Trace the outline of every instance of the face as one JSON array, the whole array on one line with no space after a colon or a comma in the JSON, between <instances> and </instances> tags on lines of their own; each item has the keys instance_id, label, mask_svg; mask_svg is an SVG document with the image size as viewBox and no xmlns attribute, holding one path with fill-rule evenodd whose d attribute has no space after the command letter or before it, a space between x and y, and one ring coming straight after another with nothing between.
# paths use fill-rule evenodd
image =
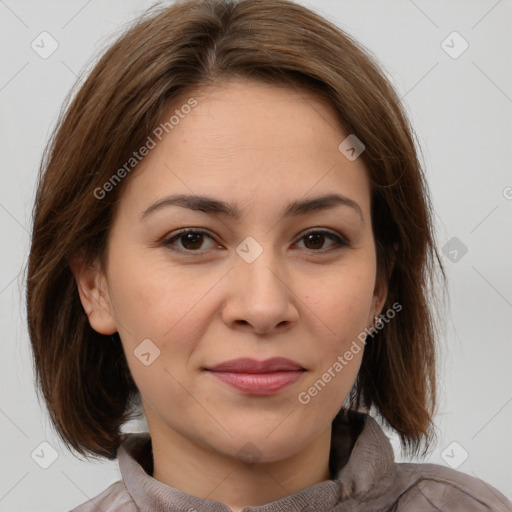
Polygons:
<instances>
[{"instance_id":1,"label":"face","mask_svg":"<svg viewBox=\"0 0 512 512\"><path fill-rule=\"evenodd\" d=\"M248 442L256 446L262 459L269 462L293 456L327 429L349 393L359 369L364 350L352 351L352 360L339 361L382 308L385 297L376 287L376 256L370 216L370 185L362 158L350 161L337 148L348 134L342 132L330 108L308 94L257 83L233 80L193 96L198 102L143 159L125 185L109 237L105 268L76 275L81 285L81 298L93 328L106 335L118 330L132 375L140 391L150 431L171 433L216 453L235 457ZM208 368L236 358L249 358L260 361L276 357L287 358L303 368L281 389L258 386L264 379L251 380L247 389L232 386ZM200 210L164 200L179 193L197 200L200 195L231 205L237 217L203 204ZM300 209L297 204L327 195L338 195L342 199L313 203ZM185 228L194 231L188 235L179 232ZM276 382L288 375L281 371Z\"/></svg>"}]
</instances>

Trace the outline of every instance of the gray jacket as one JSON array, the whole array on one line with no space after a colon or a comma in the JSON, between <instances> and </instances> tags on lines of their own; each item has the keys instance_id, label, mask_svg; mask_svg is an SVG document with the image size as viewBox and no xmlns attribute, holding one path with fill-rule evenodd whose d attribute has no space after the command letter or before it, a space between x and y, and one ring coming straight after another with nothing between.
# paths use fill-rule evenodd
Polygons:
<instances>
[{"instance_id":1,"label":"gray jacket","mask_svg":"<svg viewBox=\"0 0 512 512\"><path fill-rule=\"evenodd\" d=\"M448 512L512 512L512 502L496 489L476 478L440 465L430 464L396 463L392 447L389 440L377 422L371 416L351 411L345 422L333 422L331 451L329 463L332 479L315 484L292 495L264 505L245 507L242 512ZM201 499L161 483L152 477L152 456L150 435L146 433L123 433L123 441L117 453L122 479L112 484L95 498L75 508L72 512L231 512L229 507L219 502Z\"/></svg>"}]
</instances>

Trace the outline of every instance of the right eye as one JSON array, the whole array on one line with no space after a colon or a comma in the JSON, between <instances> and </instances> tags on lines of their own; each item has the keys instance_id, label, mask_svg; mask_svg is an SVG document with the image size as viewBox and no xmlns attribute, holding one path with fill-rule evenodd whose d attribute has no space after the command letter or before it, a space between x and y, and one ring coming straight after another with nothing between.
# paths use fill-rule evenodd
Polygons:
<instances>
[{"instance_id":1,"label":"right eye","mask_svg":"<svg viewBox=\"0 0 512 512\"><path fill-rule=\"evenodd\" d=\"M200 229L186 228L188 229L183 229L173 234L168 238L164 240L163 244L174 250L185 252L204 252L197 249L203 244L205 236L213 241L213 238L205 231ZM178 241L181 241L182 248L178 248L173 245Z\"/></svg>"}]
</instances>

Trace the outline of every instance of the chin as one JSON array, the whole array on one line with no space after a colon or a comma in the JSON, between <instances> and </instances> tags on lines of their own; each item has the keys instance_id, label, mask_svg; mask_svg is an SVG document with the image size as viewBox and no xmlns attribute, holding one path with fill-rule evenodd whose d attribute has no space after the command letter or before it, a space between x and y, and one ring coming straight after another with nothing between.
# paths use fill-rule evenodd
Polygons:
<instances>
[{"instance_id":1,"label":"chin","mask_svg":"<svg viewBox=\"0 0 512 512\"><path fill-rule=\"evenodd\" d=\"M280 435L270 429L265 429L265 431L253 436L244 433L239 436L234 436L229 442L228 455L233 457L249 465L260 463L271 463L283 460L292 457L302 449L302 445L307 446L307 440L297 439L297 437L290 432L283 430Z\"/></svg>"}]
</instances>

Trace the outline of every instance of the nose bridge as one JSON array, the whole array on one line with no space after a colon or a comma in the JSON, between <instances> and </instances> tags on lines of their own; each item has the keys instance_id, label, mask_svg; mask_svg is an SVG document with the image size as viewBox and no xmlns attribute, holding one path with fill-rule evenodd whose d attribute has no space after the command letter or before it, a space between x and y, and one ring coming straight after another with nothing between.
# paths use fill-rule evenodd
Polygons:
<instances>
[{"instance_id":1,"label":"nose bridge","mask_svg":"<svg viewBox=\"0 0 512 512\"><path fill-rule=\"evenodd\" d=\"M235 293L231 296L233 301L228 309L230 321L247 323L252 325L257 331L262 332L270 330L283 322L292 320L293 315L290 300L290 291L286 284L285 272L272 246L271 237L260 243L251 237L247 237L237 248L237 258L233 275Z\"/></svg>"},{"instance_id":2,"label":"nose bridge","mask_svg":"<svg viewBox=\"0 0 512 512\"><path fill-rule=\"evenodd\" d=\"M253 293L258 294L261 290L265 293L276 292L281 292L283 287L283 278L279 276L282 267L279 263L278 258L275 253L271 237L269 237L264 241L259 242L254 238L249 236L240 243L236 251L239 258L236 265L236 271L237 279L244 280L244 285L252 287Z\"/></svg>"}]
</instances>

